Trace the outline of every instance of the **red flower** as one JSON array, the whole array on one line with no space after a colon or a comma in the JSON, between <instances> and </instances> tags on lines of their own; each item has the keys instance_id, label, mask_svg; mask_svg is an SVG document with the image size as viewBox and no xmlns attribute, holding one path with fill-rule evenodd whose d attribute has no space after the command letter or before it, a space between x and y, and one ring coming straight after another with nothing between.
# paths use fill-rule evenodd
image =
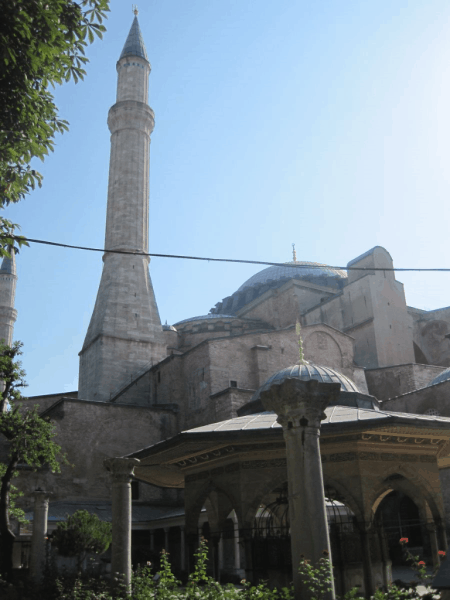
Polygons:
<instances>
[{"instance_id":1,"label":"red flower","mask_svg":"<svg viewBox=\"0 0 450 600\"><path fill-rule=\"evenodd\" d=\"M423 561L419 561L417 564L420 566L424 566L427 564Z\"/></svg>"},{"instance_id":2,"label":"red flower","mask_svg":"<svg viewBox=\"0 0 450 600\"><path fill-rule=\"evenodd\" d=\"M399 542L401 543L399 544L404 544L408 543L409 539L405 537L401 537L403 538L400 538Z\"/></svg>"},{"instance_id":3,"label":"red flower","mask_svg":"<svg viewBox=\"0 0 450 600\"><path fill-rule=\"evenodd\" d=\"M444 557L446 554L446 552L441 550L439 552L438 550L438 555Z\"/></svg>"}]
</instances>

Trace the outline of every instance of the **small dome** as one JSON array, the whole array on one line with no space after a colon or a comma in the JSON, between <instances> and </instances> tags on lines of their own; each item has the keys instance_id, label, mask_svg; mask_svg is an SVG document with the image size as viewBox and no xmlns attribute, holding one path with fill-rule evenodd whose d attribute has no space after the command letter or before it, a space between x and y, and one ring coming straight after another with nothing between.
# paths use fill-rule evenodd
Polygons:
<instances>
[{"instance_id":1,"label":"small dome","mask_svg":"<svg viewBox=\"0 0 450 600\"><path fill-rule=\"evenodd\" d=\"M271 266L257 273L251 277L238 288L237 292L263 284L271 282L283 282L292 279L299 279L311 281L317 281L317 283L325 286L334 287L338 284L338 281L347 278L347 273L342 270L333 268L320 263L304 261L293 261L287 263L283 266Z\"/></svg>"},{"instance_id":2,"label":"small dome","mask_svg":"<svg viewBox=\"0 0 450 600\"><path fill-rule=\"evenodd\" d=\"M442 382L450 379L450 367L449 367L434 378L427 386L428 387Z\"/></svg>"},{"instance_id":3,"label":"small dome","mask_svg":"<svg viewBox=\"0 0 450 600\"><path fill-rule=\"evenodd\" d=\"M162 326L163 331L172 331L177 332L177 329L172 325L168 325L167 322Z\"/></svg>"},{"instance_id":4,"label":"small dome","mask_svg":"<svg viewBox=\"0 0 450 600\"><path fill-rule=\"evenodd\" d=\"M198 316L189 318L176 323L176 325L179 325L191 322L197 321L210 320L231 319L235 320L237 318L236 317L232 315L222 314L207 314L209 315Z\"/></svg>"},{"instance_id":5,"label":"small dome","mask_svg":"<svg viewBox=\"0 0 450 600\"><path fill-rule=\"evenodd\" d=\"M251 400L251 402L259 399L262 392L266 391L274 384L278 385L288 379L299 379L305 381L313 379L325 383L340 383L342 392L352 392L359 393L357 386L348 378L334 369L309 363L299 364L288 367L279 371L273 375L256 391Z\"/></svg>"}]
</instances>

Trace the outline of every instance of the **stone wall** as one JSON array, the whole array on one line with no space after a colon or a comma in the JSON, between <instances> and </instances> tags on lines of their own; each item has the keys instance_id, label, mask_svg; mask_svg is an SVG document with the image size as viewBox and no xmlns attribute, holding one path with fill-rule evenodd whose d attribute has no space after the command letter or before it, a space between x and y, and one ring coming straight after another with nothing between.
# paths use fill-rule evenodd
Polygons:
<instances>
[{"instance_id":1,"label":"stone wall","mask_svg":"<svg viewBox=\"0 0 450 600\"><path fill-rule=\"evenodd\" d=\"M425 387L437 375L442 372L443 368L430 365L408 364L374 369L367 369L365 372L369 393L375 396L380 400L386 400Z\"/></svg>"},{"instance_id":2,"label":"stone wall","mask_svg":"<svg viewBox=\"0 0 450 600\"><path fill-rule=\"evenodd\" d=\"M430 364L446 367L450 366L450 307L443 308L431 311L424 311L412 308L407 309L413 320L414 328L414 342L416 346L416 360Z\"/></svg>"},{"instance_id":3,"label":"stone wall","mask_svg":"<svg viewBox=\"0 0 450 600\"><path fill-rule=\"evenodd\" d=\"M395 280L393 271L371 271L351 272L348 285L344 287L341 293L309 310L303 316L303 324L308 325L322 322L351 335L355 340L355 361L357 365L372 368L398 364L411 363L415 361L413 343L413 329L412 318L408 313L402 284ZM368 268L373 265L379 268L393 266L387 251L378 248L375 258L367 256L348 264Z\"/></svg>"},{"instance_id":4,"label":"stone wall","mask_svg":"<svg viewBox=\"0 0 450 600\"><path fill-rule=\"evenodd\" d=\"M103 465L104 459L120 455L125 455L140 448L148 446L175 435L178 429L176 415L172 410L119 405L108 403L91 402L68 398L63 398L44 413L55 423L56 433L55 441L60 444L67 455L68 465L62 465L61 474L53 474L46 468L34 473L27 470L20 473L19 486L27 494L37 488L53 491L52 501L63 500L94 499L111 501L111 480ZM162 492L157 488L150 486L141 486L145 496L140 499L159 500Z\"/></svg>"},{"instance_id":5,"label":"stone wall","mask_svg":"<svg viewBox=\"0 0 450 600\"><path fill-rule=\"evenodd\" d=\"M274 328L267 323L258 319L241 319L233 317L219 319L206 319L190 320L185 323L180 323L176 324L178 335L177 346L175 347L183 352L197 345L206 340L214 339L218 337L231 337L253 331L264 331L271 330Z\"/></svg>"},{"instance_id":6,"label":"stone wall","mask_svg":"<svg viewBox=\"0 0 450 600\"><path fill-rule=\"evenodd\" d=\"M137 381L132 383L116 401L125 404L149 406L177 405L180 411L179 424L181 430L236 416L237 408L250 399L247 391L255 391L272 375L281 369L294 364L299 361L298 338L294 325L287 328L266 332L248 332L244 334L206 340L180 355L172 355L150 369ZM353 338L324 324L316 324L302 329L305 358L314 363L335 368L353 380L355 374L353 359ZM360 391L367 392L362 370L356 368ZM243 394L239 392L222 394L229 389L246 390Z\"/></svg>"},{"instance_id":7,"label":"stone wall","mask_svg":"<svg viewBox=\"0 0 450 600\"><path fill-rule=\"evenodd\" d=\"M245 306L239 310L238 316L243 317L262 320L277 328L284 328L290 326L300 319L300 315L306 310L335 295L335 290L310 283L296 280L290 280L281 287L277 289L270 290Z\"/></svg>"},{"instance_id":8,"label":"stone wall","mask_svg":"<svg viewBox=\"0 0 450 600\"><path fill-rule=\"evenodd\" d=\"M382 408L386 410L412 413L423 414L427 411L435 411L441 416L450 417L450 404L448 400L450 396L450 381L448 380L438 384L403 394L385 401L382 404Z\"/></svg>"}]
</instances>

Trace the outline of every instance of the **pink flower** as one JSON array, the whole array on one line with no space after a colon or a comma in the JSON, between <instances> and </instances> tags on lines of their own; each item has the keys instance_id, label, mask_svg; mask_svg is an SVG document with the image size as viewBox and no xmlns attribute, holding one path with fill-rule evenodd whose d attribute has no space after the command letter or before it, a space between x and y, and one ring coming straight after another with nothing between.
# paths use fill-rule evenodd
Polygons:
<instances>
[{"instance_id":1,"label":"pink flower","mask_svg":"<svg viewBox=\"0 0 450 600\"><path fill-rule=\"evenodd\" d=\"M401 543L399 544L404 544L408 543L409 539L405 537L401 537L403 538L400 538L399 542Z\"/></svg>"},{"instance_id":2,"label":"pink flower","mask_svg":"<svg viewBox=\"0 0 450 600\"><path fill-rule=\"evenodd\" d=\"M420 566L424 566L427 564L423 561L419 561L417 564Z\"/></svg>"}]
</instances>

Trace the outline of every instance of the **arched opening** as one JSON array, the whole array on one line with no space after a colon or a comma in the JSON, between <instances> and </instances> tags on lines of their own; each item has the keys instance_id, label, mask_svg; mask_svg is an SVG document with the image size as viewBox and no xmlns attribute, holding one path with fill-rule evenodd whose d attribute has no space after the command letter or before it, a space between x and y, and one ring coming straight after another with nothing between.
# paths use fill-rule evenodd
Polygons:
<instances>
[{"instance_id":1,"label":"arched opening","mask_svg":"<svg viewBox=\"0 0 450 600\"><path fill-rule=\"evenodd\" d=\"M419 555L422 560L425 556L429 558L430 551L427 537L424 533L426 523L421 519L419 509L413 500L404 492L397 490L392 490L385 495L379 504L375 514L376 520L382 524L387 539L389 554L394 568L398 566L405 566L408 564L405 551L399 540L402 538L408 538L408 547L413 555Z\"/></svg>"},{"instance_id":2,"label":"arched opening","mask_svg":"<svg viewBox=\"0 0 450 600\"><path fill-rule=\"evenodd\" d=\"M364 594L367 577L366 571L370 568L376 588L387 585L388 565L386 564L387 552L383 545L383 537L376 528L368 533L372 556L372 563L367 566L363 564L363 532L364 528L344 498L339 496L335 489L325 488L325 501L334 571L336 593L340 595L355 587ZM286 585L292 580L292 565L287 483L283 483L263 499L255 515L252 533L252 564L254 581L267 580L271 586L281 587Z\"/></svg>"}]
</instances>

